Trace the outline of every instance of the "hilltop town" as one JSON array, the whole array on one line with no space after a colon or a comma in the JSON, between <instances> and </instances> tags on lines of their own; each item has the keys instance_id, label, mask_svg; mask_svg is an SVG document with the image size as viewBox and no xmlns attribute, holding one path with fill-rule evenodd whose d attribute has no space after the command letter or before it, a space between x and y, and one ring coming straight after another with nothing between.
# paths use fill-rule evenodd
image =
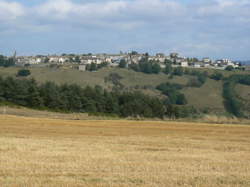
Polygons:
<instances>
[{"instance_id":1,"label":"hilltop town","mask_svg":"<svg viewBox=\"0 0 250 187\"><path fill-rule=\"evenodd\" d=\"M81 71L85 71L88 65L94 64L99 65L104 64L105 66L114 67L118 66L122 63L124 63L124 67L128 67L132 64L137 64L144 59L146 59L151 62L158 64L161 68L165 68L169 63L172 67L195 68L206 68L221 69L221 70L225 69L229 66L234 68L238 68L242 67L241 62L235 62L231 60L227 59L213 60L207 57L202 59L194 58L189 58L183 57L177 53L170 53L168 56L163 53L158 53L151 57L148 53L140 54L134 51L130 53L110 54L83 54L79 55L75 54L50 55L25 56L14 56L15 60L17 66L37 65L41 66L52 65L58 65L64 67L73 68L77 68Z\"/></svg>"}]
</instances>

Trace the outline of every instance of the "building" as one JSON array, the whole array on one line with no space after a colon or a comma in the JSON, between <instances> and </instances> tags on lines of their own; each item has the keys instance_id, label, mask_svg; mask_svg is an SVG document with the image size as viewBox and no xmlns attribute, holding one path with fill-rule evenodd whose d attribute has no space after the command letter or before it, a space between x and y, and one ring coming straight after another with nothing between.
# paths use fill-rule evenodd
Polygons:
<instances>
[{"instance_id":1,"label":"building","mask_svg":"<svg viewBox=\"0 0 250 187\"><path fill-rule=\"evenodd\" d=\"M58 61L60 64L64 64L66 62L70 60L66 57L60 57L58 60Z\"/></svg>"},{"instance_id":2,"label":"building","mask_svg":"<svg viewBox=\"0 0 250 187\"><path fill-rule=\"evenodd\" d=\"M181 67L188 67L189 66L187 61L183 61L180 63Z\"/></svg>"},{"instance_id":3,"label":"building","mask_svg":"<svg viewBox=\"0 0 250 187\"><path fill-rule=\"evenodd\" d=\"M199 68L203 67L204 64L201 62L195 62L194 64L194 68Z\"/></svg>"},{"instance_id":4,"label":"building","mask_svg":"<svg viewBox=\"0 0 250 187\"><path fill-rule=\"evenodd\" d=\"M52 63L58 63L59 62L59 58L55 56L51 57L53 56L49 57L49 62Z\"/></svg>"},{"instance_id":5,"label":"building","mask_svg":"<svg viewBox=\"0 0 250 187\"><path fill-rule=\"evenodd\" d=\"M165 54L163 53L158 53L157 52L156 57L160 58L164 58L165 56Z\"/></svg>"},{"instance_id":6,"label":"building","mask_svg":"<svg viewBox=\"0 0 250 187\"><path fill-rule=\"evenodd\" d=\"M212 60L210 58L206 57L204 58L203 58L202 62L203 60L203 62L208 64L212 62Z\"/></svg>"},{"instance_id":7,"label":"building","mask_svg":"<svg viewBox=\"0 0 250 187\"><path fill-rule=\"evenodd\" d=\"M78 71L86 71L86 65L79 65L78 69L80 70Z\"/></svg>"}]
</instances>

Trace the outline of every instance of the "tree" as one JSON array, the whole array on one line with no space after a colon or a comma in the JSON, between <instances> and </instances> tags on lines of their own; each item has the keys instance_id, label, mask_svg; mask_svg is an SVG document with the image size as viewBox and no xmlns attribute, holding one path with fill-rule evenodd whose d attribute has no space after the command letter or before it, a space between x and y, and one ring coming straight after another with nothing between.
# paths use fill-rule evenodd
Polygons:
<instances>
[{"instance_id":1,"label":"tree","mask_svg":"<svg viewBox=\"0 0 250 187\"><path fill-rule=\"evenodd\" d=\"M4 66L5 62L5 57L2 55L0 55L0 66Z\"/></svg>"},{"instance_id":2,"label":"tree","mask_svg":"<svg viewBox=\"0 0 250 187\"><path fill-rule=\"evenodd\" d=\"M4 95L5 92L4 87L4 81L2 77L0 75L0 102L4 101L5 100Z\"/></svg>"},{"instance_id":3,"label":"tree","mask_svg":"<svg viewBox=\"0 0 250 187\"><path fill-rule=\"evenodd\" d=\"M222 80L223 78L223 74L218 72L213 73L210 77L211 79L218 80Z\"/></svg>"},{"instance_id":4,"label":"tree","mask_svg":"<svg viewBox=\"0 0 250 187\"><path fill-rule=\"evenodd\" d=\"M119 62L119 67L122 68L126 68L127 67L127 63L125 59L121 59L120 64Z\"/></svg>"},{"instance_id":5,"label":"tree","mask_svg":"<svg viewBox=\"0 0 250 187\"><path fill-rule=\"evenodd\" d=\"M39 108L42 106L43 106L43 100L41 96L40 95L39 89L37 84L35 80L33 79L29 81L28 88L28 93L27 102L28 106L32 107Z\"/></svg>"},{"instance_id":6,"label":"tree","mask_svg":"<svg viewBox=\"0 0 250 187\"><path fill-rule=\"evenodd\" d=\"M164 64L170 64L171 66L172 62L172 61L168 59L165 59Z\"/></svg>"},{"instance_id":7,"label":"tree","mask_svg":"<svg viewBox=\"0 0 250 187\"><path fill-rule=\"evenodd\" d=\"M187 101L184 94L178 94L176 100L176 104L179 105L186 105L187 103Z\"/></svg>"},{"instance_id":8,"label":"tree","mask_svg":"<svg viewBox=\"0 0 250 187\"><path fill-rule=\"evenodd\" d=\"M242 104L238 98L237 99L237 94L236 94L234 89L236 84L235 83L234 81L226 81L223 86L223 90L224 104L227 111L232 114L236 116L237 117L243 117L242 110L241 111Z\"/></svg>"},{"instance_id":9,"label":"tree","mask_svg":"<svg viewBox=\"0 0 250 187\"><path fill-rule=\"evenodd\" d=\"M141 71L140 70L139 65L135 63L131 63L133 64L129 64L129 68L137 72Z\"/></svg>"},{"instance_id":10,"label":"tree","mask_svg":"<svg viewBox=\"0 0 250 187\"><path fill-rule=\"evenodd\" d=\"M137 55L139 53L137 51L133 51L132 50L131 55Z\"/></svg>"},{"instance_id":11,"label":"tree","mask_svg":"<svg viewBox=\"0 0 250 187\"><path fill-rule=\"evenodd\" d=\"M92 62L92 63L87 65L86 68L86 70L91 71L97 71L98 67L97 69L97 64Z\"/></svg>"},{"instance_id":12,"label":"tree","mask_svg":"<svg viewBox=\"0 0 250 187\"><path fill-rule=\"evenodd\" d=\"M228 71L233 71L234 69L234 67L230 65L231 66L228 66L224 69Z\"/></svg>"},{"instance_id":13,"label":"tree","mask_svg":"<svg viewBox=\"0 0 250 187\"><path fill-rule=\"evenodd\" d=\"M15 60L12 58L8 58L2 55L0 55L0 66L8 67L16 65L15 64Z\"/></svg>"},{"instance_id":14,"label":"tree","mask_svg":"<svg viewBox=\"0 0 250 187\"><path fill-rule=\"evenodd\" d=\"M74 61L77 63L78 63L82 62L80 61L80 57L78 56L76 56Z\"/></svg>"},{"instance_id":15,"label":"tree","mask_svg":"<svg viewBox=\"0 0 250 187\"><path fill-rule=\"evenodd\" d=\"M166 74L170 74L171 73L173 69L171 65L172 64L166 64L166 66L164 70L165 75Z\"/></svg>"},{"instance_id":16,"label":"tree","mask_svg":"<svg viewBox=\"0 0 250 187\"><path fill-rule=\"evenodd\" d=\"M31 74L30 70L26 69L20 69L17 74L18 77L25 77L30 75Z\"/></svg>"},{"instance_id":17,"label":"tree","mask_svg":"<svg viewBox=\"0 0 250 187\"><path fill-rule=\"evenodd\" d=\"M158 74L159 72L160 74L161 69L160 65L158 63L154 63L152 66L152 73Z\"/></svg>"},{"instance_id":18,"label":"tree","mask_svg":"<svg viewBox=\"0 0 250 187\"><path fill-rule=\"evenodd\" d=\"M15 60L12 58L10 58L6 60L4 66L4 67L8 67L16 65L15 64Z\"/></svg>"},{"instance_id":19,"label":"tree","mask_svg":"<svg viewBox=\"0 0 250 187\"><path fill-rule=\"evenodd\" d=\"M187 104L187 101L184 94L180 93L179 90L180 90L184 87L183 86L179 84L163 83L159 85L156 88L161 91L164 95L168 96L168 99L166 101L167 104L172 104L183 105Z\"/></svg>"},{"instance_id":20,"label":"tree","mask_svg":"<svg viewBox=\"0 0 250 187\"><path fill-rule=\"evenodd\" d=\"M184 71L182 67L176 67L178 68L174 68L173 75L182 76L184 73Z\"/></svg>"}]
</instances>

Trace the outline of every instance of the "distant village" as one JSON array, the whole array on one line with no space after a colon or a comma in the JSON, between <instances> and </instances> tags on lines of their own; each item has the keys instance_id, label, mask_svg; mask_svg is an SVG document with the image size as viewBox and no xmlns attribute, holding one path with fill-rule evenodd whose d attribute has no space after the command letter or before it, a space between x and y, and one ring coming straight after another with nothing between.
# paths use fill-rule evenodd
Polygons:
<instances>
[{"instance_id":1,"label":"distant village","mask_svg":"<svg viewBox=\"0 0 250 187\"><path fill-rule=\"evenodd\" d=\"M207 57L203 58L204 59L190 58L183 57L177 53L170 53L168 56L162 53L158 53L153 56L147 54L140 54L136 52L126 53L121 53L119 54L85 54L79 55L73 54L51 55L24 56L18 56L14 55L15 61L17 66L37 65L38 66L57 65L62 67L75 68L79 69L81 71L85 71L87 65L94 64L99 64L106 63L110 67L114 67L119 66L120 62L125 62L127 68L131 64L137 64L143 59L147 58L148 61L152 61L159 64L161 68L165 68L167 64L171 64L172 67L195 68L209 68L220 69L222 70L231 65L234 68L239 68L241 65L241 63L232 61L233 60L225 59L213 60Z\"/></svg>"}]
</instances>

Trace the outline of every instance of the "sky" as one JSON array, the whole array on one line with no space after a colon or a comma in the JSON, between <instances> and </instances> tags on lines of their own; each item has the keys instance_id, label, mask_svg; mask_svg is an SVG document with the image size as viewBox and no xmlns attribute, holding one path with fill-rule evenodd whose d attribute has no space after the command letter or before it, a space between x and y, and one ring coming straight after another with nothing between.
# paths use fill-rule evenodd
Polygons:
<instances>
[{"instance_id":1,"label":"sky","mask_svg":"<svg viewBox=\"0 0 250 187\"><path fill-rule=\"evenodd\" d=\"M120 51L127 52L134 50L140 52L146 52L153 54L160 52L167 54L171 52L179 52L182 56L191 57L210 57L214 59L224 58L228 58L236 60L250 60L250 0L90 0L0 0L0 54L11 55L16 50L18 55L56 54L67 53L119 53Z\"/></svg>"}]
</instances>

